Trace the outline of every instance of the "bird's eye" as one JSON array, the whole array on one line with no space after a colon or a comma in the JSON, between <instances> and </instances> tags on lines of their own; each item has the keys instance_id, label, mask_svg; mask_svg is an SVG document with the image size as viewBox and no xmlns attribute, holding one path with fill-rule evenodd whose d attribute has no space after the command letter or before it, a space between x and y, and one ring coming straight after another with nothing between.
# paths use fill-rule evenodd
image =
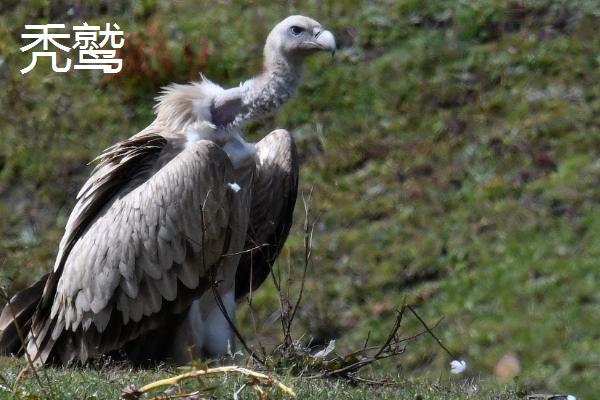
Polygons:
<instances>
[{"instance_id":1,"label":"bird's eye","mask_svg":"<svg viewBox=\"0 0 600 400\"><path fill-rule=\"evenodd\" d=\"M291 27L290 27L289 31L292 36L298 36L303 32L303 28L302 28L298 26L293 26Z\"/></svg>"}]
</instances>

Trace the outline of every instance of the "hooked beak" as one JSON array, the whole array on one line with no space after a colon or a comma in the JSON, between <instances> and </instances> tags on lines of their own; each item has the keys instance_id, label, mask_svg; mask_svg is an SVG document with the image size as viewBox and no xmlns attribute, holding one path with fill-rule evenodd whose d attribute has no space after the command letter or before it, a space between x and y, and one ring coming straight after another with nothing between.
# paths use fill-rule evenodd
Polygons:
<instances>
[{"instance_id":1,"label":"hooked beak","mask_svg":"<svg viewBox=\"0 0 600 400\"><path fill-rule=\"evenodd\" d=\"M334 54L335 56L336 46L335 39L333 35L330 31L319 28L315 28L313 32L313 38L311 42L317 50L327 51L331 53L333 58Z\"/></svg>"}]
</instances>

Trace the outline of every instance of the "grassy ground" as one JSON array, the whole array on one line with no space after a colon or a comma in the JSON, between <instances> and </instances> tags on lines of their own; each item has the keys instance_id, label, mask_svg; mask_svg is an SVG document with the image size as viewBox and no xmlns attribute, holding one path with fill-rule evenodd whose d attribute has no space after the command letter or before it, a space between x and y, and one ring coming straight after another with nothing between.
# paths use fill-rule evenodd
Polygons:
<instances>
[{"instance_id":1,"label":"grassy ground","mask_svg":"<svg viewBox=\"0 0 600 400\"><path fill-rule=\"evenodd\" d=\"M386 386L350 385L340 381L305 380L289 377L282 377L283 383L294 390L298 398L312 400L335 398L340 399L370 399L374 398L406 400L477 399L493 398L499 400L518 399L522 393L516 391L512 385L502 385L484 380L453 381L441 379L433 382L428 380L410 379L397 375L391 376L387 377L399 382ZM120 367L98 366L94 368L80 369L73 368L63 369L48 369L40 374L41 386L33 376L29 376L18 383L15 397L25 399L33 399L53 397L57 399L102 399L119 398L123 389L133 384L138 388L145 384L174 375L176 371L161 368L142 370ZM188 382L182 385L182 389L188 393L199 390L207 397L220 398L232 398L234 392L246 382L242 378L230 374L212 379ZM8 359L0 359L0 365L7 380L14 380L23 363ZM273 400L286 398L278 391L271 387L270 393ZM7 390L0 386L0 399L14 397ZM250 387L240 398L255 398Z\"/></svg>"},{"instance_id":2,"label":"grassy ground","mask_svg":"<svg viewBox=\"0 0 600 400\"><path fill-rule=\"evenodd\" d=\"M358 2L344 1L256 4L251 2L219 3L186 0L172 4L149 0L131 5L84 3L67 18L68 2L9 2L0 6L0 220L0 264L13 292L49 268L75 195L90 169L84 165L105 147L136 132L151 121L152 98L163 83L187 80L200 70L215 81L232 86L258 70L261 45L268 30L281 17L296 12L312 15L335 31L341 48L334 60L323 57L311 61L300 95L276 117L249 127L254 138L277 126L293 130L303 160L302 190L314 187L313 207L319 215L304 303L295 333L322 345L337 337L340 349L361 346L368 334L372 343L384 339L396 309L406 297L431 322L445 316L437 332L451 351L466 359L475 384L502 392L493 370L503 355L513 353L520 361L519 387L526 391L568 392L591 399L600 389L596 376L600 373L600 298L598 294L600 235L600 38L597 34L600 10L596 1L391 1ZM24 23L67 22L118 22L130 36L125 60L126 70L113 78L87 72L51 73L42 65L23 77L18 71L30 62L19 50ZM457 398L463 384L448 385L447 358L428 337L411 343L405 354L385 371L405 382L399 388L380 389L384 397ZM258 328L256 335L246 306L238 316L244 332L267 344L278 343L277 292L267 283L252 299ZM320 382L314 385L301 382L299 391L337 391L342 398L367 398L370 390ZM301 265L302 232L297 226L290 239L281 264ZM72 372L99 383L109 372ZM407 321L406 334L417 331L417 321ZM145 379L145 373L132 372L131 380ZM106 388L118 392L121 383ZM226 382L218 387L232 391Z\"/></svg>"}]
</instances>

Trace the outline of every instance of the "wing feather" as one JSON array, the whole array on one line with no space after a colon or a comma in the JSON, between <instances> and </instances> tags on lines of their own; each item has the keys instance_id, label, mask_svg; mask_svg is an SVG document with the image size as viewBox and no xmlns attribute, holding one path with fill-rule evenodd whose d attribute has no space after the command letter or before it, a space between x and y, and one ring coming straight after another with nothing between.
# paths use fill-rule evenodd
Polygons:
<instances>
[{"instance_id":1,"label":"wing feather","mask_svg":"<svg viewBox=\"0 0 600 400\"><path fill-rule=\"evenodd\" d=\"M63 360L81 359L115 350L160 323L158 316L165 312L164 304L177 299L177 309L184 310L205 288L199 283L206 272L204 268L216 263L222 251L230 216L228 208L227 183L232 180L232 167L225 153L215 143L203 141L187 144L182 140L168 139L158 134L142 134L111 147L99 159L99 164L78 195L78 202L68 222L54 269L46 285L40 306L35 313L28 352L41 364L52 358ZM119 340L106 340L102 333L118 332ZM207 266L198 264L200 252L206 252ZM178 295L180 284L189 289L184 297ZM206 229L206 237L202 238L202 218Z\"/></svg>"},{"instance_id":2,"label":"wing feather","mask_svg":"<svg viewBox=\"0 0 600 400\"><path fill-rule=\"evenodd\" d=\"M240 299L260 286L268 275L276 258L279 254L289 233L292 222L292 217L297 195L299 168L296 146L291 135L286 130L276 130L256 144L256 148L258 160L256 168L256 174L252 188L252 201L245 247L246 252L242 254L236 275L236 300Z\"/></svg>"}]
</instances>

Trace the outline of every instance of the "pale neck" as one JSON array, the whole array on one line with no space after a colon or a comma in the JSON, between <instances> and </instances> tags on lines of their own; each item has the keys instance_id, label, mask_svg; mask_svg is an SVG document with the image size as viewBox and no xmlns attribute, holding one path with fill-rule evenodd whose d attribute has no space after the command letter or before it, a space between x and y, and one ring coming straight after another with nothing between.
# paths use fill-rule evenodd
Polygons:
<instances>
[{"instance_id":1,"label":"pale neck","mask_svg":"<svg viewBox=\"0 0 600 400\"><path fill-rule=\"evenodd\" d=\"M304 65L301 59L295 59L289 60L288 58L280 56L273 59L272 57L265 56L264 65L264 71L258 78L270 80L275 80L283 83L284 82L297 88L299 81L302 77L304 70Z\"/></svg>"},{"instance_id":2,"label":"pale neck","mask_svg":"<svg viewBox=\"0 0 600 400\"><path fill-rule=\"evenodd\" d=\"M302 63L294 64L284 61L269 63L265 63L265 70L258 76L244 83L243 88L242 100L247 112L240 116L239 122L242 123L251 119L267 115L273 112L295 95L298 86L302 78L303 72L303 67Z\"/></svg>"}]
</instances>

